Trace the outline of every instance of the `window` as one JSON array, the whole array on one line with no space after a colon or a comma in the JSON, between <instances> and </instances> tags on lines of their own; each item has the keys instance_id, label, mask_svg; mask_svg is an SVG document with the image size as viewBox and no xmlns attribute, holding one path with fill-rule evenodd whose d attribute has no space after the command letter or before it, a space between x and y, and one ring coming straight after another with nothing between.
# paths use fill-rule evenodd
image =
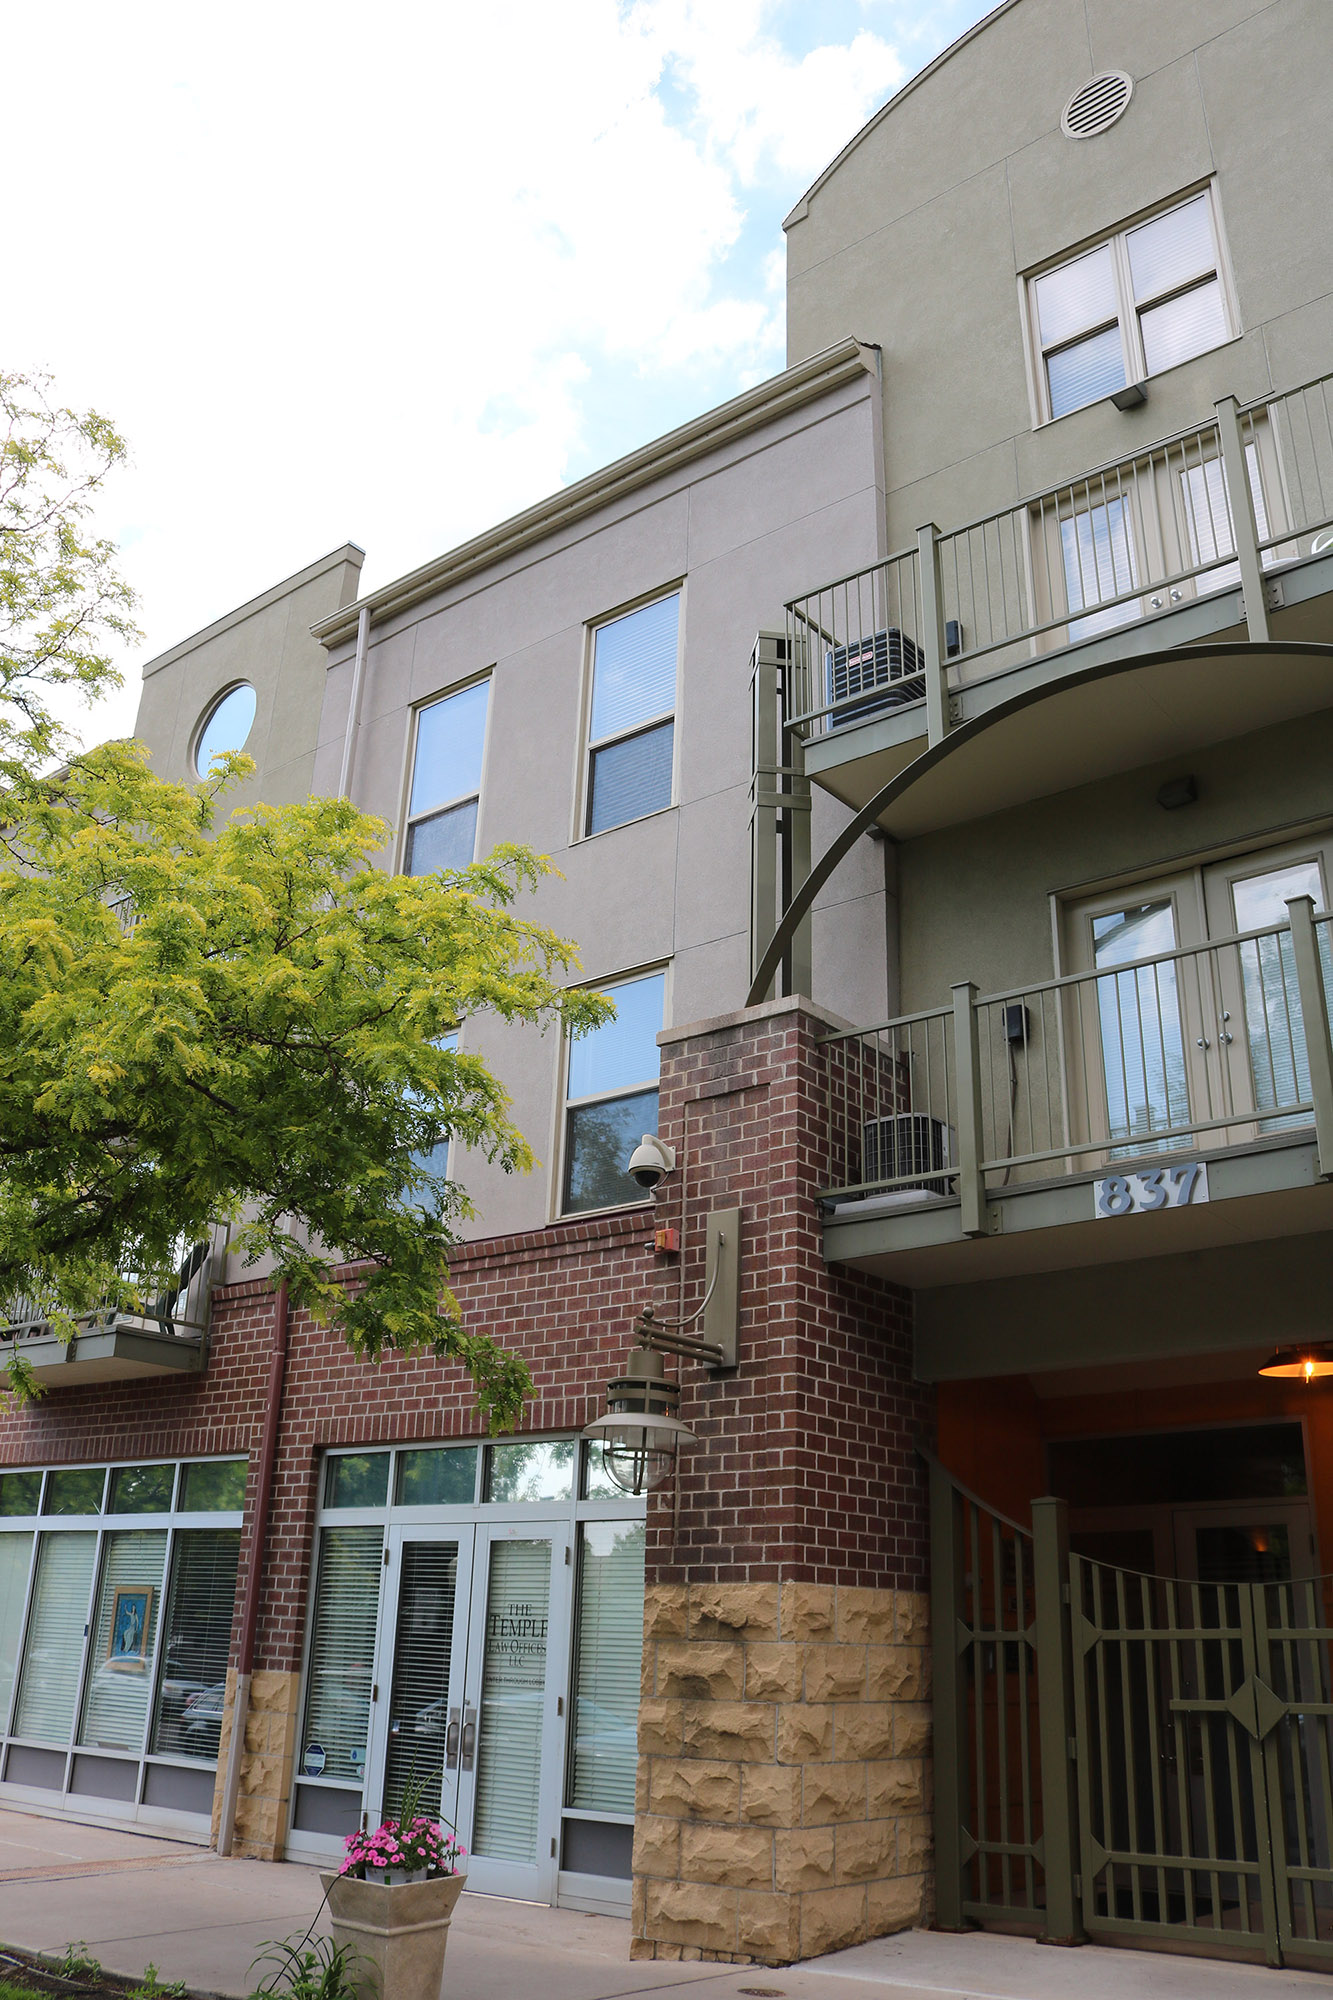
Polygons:
<instances>
[{"instance_id":1,"label":"window","mask_svg":"<svg viewBox=\"0 0 1333 2000\"><path fill-rule=\"evenodd\" d=\"M679 593L674 593L598 627L594 634L585 833L598 833L669 806L672 798L674 719L679 633Z\"/></svg>"},{"instance_id":2,"label":"window","mask_svg":"<svg viewBox=\"0 0 1333 2000\"><path fill-rule=\"evenodd\" d=\"M448 1180L450 1165L450 1135L443 1131L434 1143L413 1153L411 1157L413 1167L439 1181ZM438 1039L435 1046L445 1051L454 1052L458 1046L458 1032L453 1032ZM430 1212L430 1197L425 1189L419 1190L413 1205L421 1208L423 1212Z\"/></svg>"},{"instance_id":3,"label":"window","mask_svg":"<svg viewBox=\"0 0 1333 2000\"><path fill-rule=\"evenodd\" d=\"M417 876L467 866L474 858L489 688L485 679L433 703L418 712L403 872Z\"/></svg>"},{"instance_id":4,"label":"window","mask_svg":"<svg viewBox=\"0 0 1333 2000\"><path fill-rule=\"evenodd\" d=\"M1062 557L1067 599L1071 612L1116 599L1138 587L1138 569L1126 500L1117 498L1067 514L1060 521ZM1072 643L1138 618L1141 608L1137 600L1126 603L1107 603L1107 608L1069 622L1069 638Z\"/></svg>"},{"instance_id":5,"label":"window","mask_svg":"<svg viewBox=\"0 0 1333 2000\"><path fill-rule=\"evenodd\" d=\"M242 750L252 729L257 703L256 691L247 683L240 683L222 695L208 712L200 729L194 752L195 767L200 777L207 777L214 760L223 755Z\"/></svg>"},{"instance_id":6,"label":"window","mask_svg":"<svg viewBox=\"0 0 1333 2000\"><path fill-rule=\"evenodd\" d=\"M1235 331L1221 276L1217 226L1211 193L1206 191L1031 280L1029 290L1045 417L1055 418L1100 399L1133 382L1161 372L1229 340Z\"/></svg>"},{"instance_id":7,"label":"window","mask_svg":"<svg viewBox=\"0 0 1333 2000\"><path fill-rule=\"evenodd\" d=\"M659 1059L656 1037L664 1022L665 973L658 972L604 988L616 1005L617 1017L570 1044L565 1139L563 1211L569 1213L619 1205L643 1198L626 1171L629 1156L641 1135L657 1131Z\"/></svg>"}]
</instances>

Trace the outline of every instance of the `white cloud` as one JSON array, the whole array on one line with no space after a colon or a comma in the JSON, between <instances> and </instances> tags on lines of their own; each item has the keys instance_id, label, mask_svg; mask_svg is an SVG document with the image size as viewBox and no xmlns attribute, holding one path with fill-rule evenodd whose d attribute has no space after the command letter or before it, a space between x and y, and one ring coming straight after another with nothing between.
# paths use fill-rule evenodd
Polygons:
<instances>
[{"instance_id":1,"label":"white cloud","mask_svg":"<svg viewBox=\"0 0 1333 2000\"><path fill-rule=\"evenodd\" d=\"M124 568L141 591L149 652L161 649L351 535L368 546L367 583L385 580L556 487L576 461L597 407L598 370L629 368L643 385L641 420L610 446L625 451L697 407L783 365L776 219L902 74L894 48L864 27L843 43L793 53L776 38L772 0L510 1L503 9L450 0L386 0L372 16L342 0L236 0L222 13L154 0L74 0L64 8L14 10L6 25L6 72L44 82L6 96L7 154L27 163L25 283L11 237L10 281L0 302L0 355L8 367L50 366L63 398L113 414L133 444L134 466L109 493L101 527L122 542ZM139 664L124 697L95 718L99 732L130 726Z\"/></svg>"}]
</instances>

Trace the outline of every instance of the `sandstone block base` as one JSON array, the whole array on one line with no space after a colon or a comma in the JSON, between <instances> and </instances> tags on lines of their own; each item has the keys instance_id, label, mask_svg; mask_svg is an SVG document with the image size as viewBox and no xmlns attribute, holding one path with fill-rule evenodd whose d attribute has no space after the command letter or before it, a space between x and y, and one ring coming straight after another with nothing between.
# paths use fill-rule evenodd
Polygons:
<instances>
[{"instance_id":1,"label":"sandstone block base","mask_svg":"<svg viewBox=\"0 0 1333 2000\"><path fill-rule=\"evenodd\" d=\"M762 1585L652 1585L647 1594L631 1957L783 1965L906 1927L929 1916L931 1877L929 1802L929 1662L925 1599L920 1592L798 1583Z\"/></svg>"},{"instance_id":2,"label":"sandstone block base","mask_svg":"<svg viewBox=\"0 0 1333 2000\"><path fill-rule=\"evenodd\" d=\"M238 1857L277 1861L283 1857L290 1809L293 1761L298 1726L299 1674L259 1669L252 1676L242 1752L233 1851ZM213 1808L212 1840L215 1845L219 1834L224 1786L235 1719L236 1673L228 1669Z\"/></svg>"}]
</instances>

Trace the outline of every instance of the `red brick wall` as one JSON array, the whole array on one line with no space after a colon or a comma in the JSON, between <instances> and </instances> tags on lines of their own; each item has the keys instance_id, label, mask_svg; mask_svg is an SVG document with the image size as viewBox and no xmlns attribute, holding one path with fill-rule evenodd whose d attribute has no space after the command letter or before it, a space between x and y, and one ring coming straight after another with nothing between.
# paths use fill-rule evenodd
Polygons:
<instances>
[{"instance_id":1,"label":"red brick wall","mask_svg":"<svg viewBox=\"0 0 1333 2000\"><path fill-rule=\"evenodd\" d=\"M682 1413L701 1441L680 1455L679 1493L656 1497L650 1509L650 1581L789 1580L918 1587L925 1577L924 1487L913 1444L932 1428L929 1393L910 1379L910 1299L876 1280L825 1269L813 1195L828 1167L827 1097L815 1037L821 1024L790 1007L754 1010L743 1024L669 1043L663 1050L662 1129L683 1163L652 1209L641 1208L458 1247L452 1261L453 1284L468 1322L525 1354L537 1385L523 1427L536 1432L578 1429L602 1408L603 1383L621 1368L636 1311L650 1299L669 1317L702 1299L702 1219L710 1207L743 1207L741 1370L730 1379L684 1363ZM294 1311L256 1664L281 1671L299 1666L320 1453L326 1446L479 1435L470 1387L458 1365L391 1357L374 1368L353 1361L337 1339ZM203 1376L52 1391L33 1407L0 1412L0 1464L13 1465L257 1452L261 1435L275 1299L263 1282L217 1291L209 1360ZM681 1259L654 1256L654 1224L684 1225Z\"/></svg>"},{"instance_id":2,"label":"red brick wall","mask_svg":"<svg viewBox=\"0 0 1333 2000\"><path fill-rule=\"evenodd\" d=\"M703 1297L702 1222L709 1209L742 1206L741 1368L729 1379L684 1363L680 1414L702 1441L679 1456L679 1505L657 1502L650 1515L649 1577L656 1582L797 1581L919 1589L926 1581L927 1533L924 1473L914 1446L933 1442L933 1391L911 1379L911 1295L874 1278L825 1266L815 1193L826 1181L832 1151L825 1058L816 1040L824 1024L788 1002L664 1046L660 1131L677 1149L681 1167L658 1192L659 1218L682 1229L683 1310L694 1311Z\"/></svg>"}]
</instances>

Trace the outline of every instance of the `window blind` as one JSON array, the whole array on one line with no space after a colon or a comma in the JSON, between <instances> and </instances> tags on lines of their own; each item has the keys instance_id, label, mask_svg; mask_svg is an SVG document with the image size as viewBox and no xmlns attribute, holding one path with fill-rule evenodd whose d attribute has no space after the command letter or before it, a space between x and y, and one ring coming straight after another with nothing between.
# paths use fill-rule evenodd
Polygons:
<instances>
[{"instance_id":1,"label":"window blind","mask_svg":"<svg viewBox=\"0 0 1333 2000\"><path fill-rule=\"evenodd\" d=\"M22 1667L14 1734L41 1742L66 1745L70 1738L79 1683L77 1664L81 1659L96 1541L94 1532L47 1533L40 1537L33 1601Z\"/></svg>"},{"instance_id":2,"label":"window blind","mask_svg":"<svg viewBox=\"0 0 1333 2000\"><path fill-rule=\"evenodd\" d=\"M587 832L594 834L667 807L671 802L674 725L669 722L613 743L593 752Z\"/></svg>"},{"instance_id":3,"label":"window blind","mask_svg":"<svg viewBox=\"0 0 1333 2000\"><path fill-rule=\"evenodd\" d=\"M475 855L478 803L475 799L417 822L409 831L405 872L410 875L419 876L443 870L458 870L470 865Z\"/></svg>"},{"instance_id":4,"label":"window blind","mask_svg":"<svg viewBox=\"0 0 1333 2000\"><path fill-rule=\"evenodd\" d=\"M449 1699L458 1563L457 1542L419 1542L404 1544L398 1603L383 1804L384 1815L400 1811L408 1787L422 1787L422 1807L433 1816L440 1808Z\"/></svg>"},{"instance_id":5,"label":"window blind","mask_svg":"<svg viewBox=\"0 0 1333 2000\"><path fill-rule=\"evenodd\" d=\"M657 1083L661 1061L655 1037L663 1026L665 975L659 972L604 988L617 1006L615 1017L574 1041L570 1047L568 1096L572 1099Z\"/></svg>"},{"instance_id":6,"label":"window blind","mask_svg":"<svg viewBox=\"0 0 1333 2000\"><path fill-rule=\"evenodd\" d=\"M0 1534L0 1733L7 1728L19 1647L22 1639L22 1621L34 1539L31 1533Z\"/></svg>"},{"instance_id":7,"label":"window blind","mask_svg":"<svg viewBox=\"0 0 1333 2000\"><path fill-rule=\"evenodd\" d=\"M184 1531L176 1537L165 1617L162 1665L154 1714L151 1748L154 1752L215 1761L218 1749L235 1597L240 1541L239 1529Z\"/></svg>"},{"instance_id":8,"label":"window blind","mask_svg":"<svg viewBox=\"0 0 1333 2000\"><path fill-rule=\"evenodd\" d=\"M324 1777L361 1782L364 1773L382 1570L383 1530L377 1526L325 1528L322 1535L301 1752L315 1742L325 1751Z\"/></svg>"},{"instance_id":9,"label":"window blind","mask_svg":"<svg viewBox=\"0 0 1333 2000\"><path fill-rule=\"evenodd\" d=\"M480 790L489 684L484 680L419 711L409 816L417 815ZM421 867L410 872L426 872Z\"/></svg>"},{"instance_id":10,"label":"window blind","mask_svg":"<svg viewBox=\"0 0 1333 2000\"><path fill-rule=\"evenodd\" d=\"M1117 318L1118 303L1111 249L1104 246L1037 279L1033 287L1042 346L1052 347L1087 329Z\"/></svg>"},{"instance_id":11,"label":"window blind","mask_svg":"<svg viewBox=\"0 0 1333 2000\"><path fill-rule=\"evenodd\" d=\"M634 1816L643 1621L645 1534L644 1523L586 1523L581 1530L575 1640L574 1710L567 1804L585 1810Z\"/></svg>"},{"instance_id":12,"label":"window blind","mask_svg":"<svg viewBox=\"0 0 1333 2000\"><path fill-rule=\"evenodd\" d=\"M497 1541L491 1548L478 1737L473 1847L477 1855L528 1864L537 1858L551 1556L550 1541Z\"/></svg>"},{"instance_id":13,"label":"window blind","mask_svg":"<svg viewBox=\"0 0 1333 2000\"><path fill-rule=\"evenodd\" d=\"M151 1665L159 1617L167 1544L166 1530L129 1530L109 1533L104 1539L102 1570L92 1631L92 1647L79 1742L87 1747L142 1751L152 1678ZM119 1593L125 1594L116 1617ZM118 1663L117 1652L127 1656Z\"/></svg>"},{"instance_id":14,"label":"window blind","mask_svg":"<svg viewBox=\"0 0 1333 2000\"><path fill-rule=\"evenodd\" d=\"M598 628L594 640L594 667L590 738L596 742L674 709L678 646L679 597L673 594Z\"/></svg>"}]
</instances>

